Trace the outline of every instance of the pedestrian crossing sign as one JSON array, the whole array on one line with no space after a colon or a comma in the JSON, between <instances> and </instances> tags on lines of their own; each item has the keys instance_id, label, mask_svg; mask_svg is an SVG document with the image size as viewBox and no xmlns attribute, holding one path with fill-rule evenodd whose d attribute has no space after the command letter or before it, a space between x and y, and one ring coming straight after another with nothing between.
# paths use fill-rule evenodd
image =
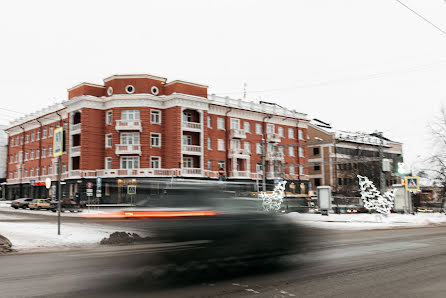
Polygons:
<instances>
[{"instance_id":1,"label":"pedestrian crossing sign","mask_svg":"<svg viewBox=\"0 0 446 298\"><path fill-rule=\"evenodd\" d=\"M132 195L132 194L136 194L136 185L128 185L127 188L127 194Z\"/></svg>"},{"instance_id":2,"label":"pedestrian crossing sign","mask_svg":"<svg viewBox=\"0 0 446 298\"><path fill-rule=\"evenodd\" d=\"M406 190L411 191L415 191L419 190L419 177L415 176L411 176L413 177L406 177L405 180L405 184Z\"/></svg>"}]
</instances>

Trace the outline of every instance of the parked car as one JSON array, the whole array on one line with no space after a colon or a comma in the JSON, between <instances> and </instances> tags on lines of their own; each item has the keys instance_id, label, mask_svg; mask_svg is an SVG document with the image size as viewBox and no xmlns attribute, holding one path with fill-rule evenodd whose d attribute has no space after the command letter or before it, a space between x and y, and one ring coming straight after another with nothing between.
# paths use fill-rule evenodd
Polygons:
<instances>
[{"instance_id":1,"label":"parked car","mask_svg":"<svg viewBox=\"0 0 446 298\"><path fill-rule=\"evenodd\" d=\"M28 208L28 204L34 199L30 198L18 198L20 199L13 200L11 203L11 207L15 209L21 208L25 209Z\"/></svg>"},{"instance_id":2,"label":"parked car","mask_svg":"<svg viewBox=\"0 0 446 298\"><path fill-rule=\"evenodd\" d=\"M83 205L82 207L82 205L75 202L75 201L68 198L62 198L62 202L61 209L62 212L66 211L75 212L82 212ZM51 212L56 212L58 208L59 201L55 200L54 200L50 202L50 205L49 210L53 211Z\"/></svg>"},{"instance_id":3,"label":"parked car","mask_svg":"<svg viewBox=\"0 0 446 298\"><path fill-rule=\"evenodd\" d=\"M29 203L29 209L31 210L38 209L36 210L45 209L49 209L50 207L50 200L48 199L33 199L32 202Z\"/></svg>"}]
</instances>

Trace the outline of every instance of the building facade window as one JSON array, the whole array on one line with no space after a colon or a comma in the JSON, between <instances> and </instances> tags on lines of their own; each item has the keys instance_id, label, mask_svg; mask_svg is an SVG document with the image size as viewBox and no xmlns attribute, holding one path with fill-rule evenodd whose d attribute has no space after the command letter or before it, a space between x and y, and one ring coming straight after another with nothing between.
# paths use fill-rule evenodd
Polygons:
<instances>
[{"instance_id":1,"label":"building facade window","mask_svg":"<svg viewBox=\"0 0 446 298\"><path fill-rule=\"evenodd\" d=\"M314 164L314 171L320 171L320 164Z\"/></svg>"},{"instance_id":2,"label":"building facade window","mask_svg":"<svg viewBox=\"0 0 446 298\"><path fill-rule=\"evenodd\" d=\"M209 136L208 140L207 144L208 142L208 150L212 150L212 140Z\"/></svg>"},{"instance_id":3,"label":"building facade window","mask_svg":"<svg viewBox=\"0 0 446 298\"><path fill-rule=\"evenodd\" d=\"M42 158L44 158L46 157L46 147L43 147L42 150L42 156L41 154Z\"/></svg>"},{"instance_id":4,"label":"building facade window","mask_svg":"<svg viewBox=\"0 0 446 298\"><path fill-rule=\"evenodd\" d=\"M289 147L288 150L289 152L289 156L294 157L295 155L294 147Z\"/></svg>"},{"instance_id":5,"label":"building facade window","mask_svg":"<svg viewBox=\"0 0 446 298\"><path fill-rule=\"evenodd\" d=\"M52 175L53 173L53 169L52 165L49 165L48 168L48 175Z\"/></svg>"},{"instance_id":6,"label":"building facade window","mask_svg":"<svg viewBox=\"0 0 446 298\"><path fill-rule=\"evenodd\" d=\"M218 168L221 169L225 169L225 161L221 160L219 160L218 163Z\"/></svg>"},{"instance_id":7,"label":"building facade window","mask_svg":"<svg viewBox=\"0 0 446 298\"><path fill-rule=\"evenodd\" d=\"M231 117L230 128L233 129L240 129L240 119L232 118Z\"/></svg>"},{"instance_id":8,"label":"building facade window","mask_svg":"<svg viewBox=\"0 0 446 298\"><path fill-rule=\"evenodd\" d=\"M47 128L43 128L43 137L41 138L46 139L47 137Z\"/></svg>"},{"instance_id":9,"label":"building facade window","mask_svg":"<svg viewBox=\"0 0 446 298\"><path fill-rule=\"evenodd\" d=\"M212 120L211 116L207 116L207 126L208 128L212 128Z\"/></svg>"},{"instance_id":10,"label":"building facade window","mask_svg":"<svg viewBox=\"0 0 446 298\"><path fill-rule=\"evenodd\" d=\"M34 149L31 149L30 154L30 159L33 160L34 158Z\"/></svg>"},{"instance_id":11,"label":"building facade window","mask_svg":"<svg viewBox=\"0 0 446 298\"><path fill-rule=\"evenodd\" d=\"M221 130L225 130L225 122L224 118L219 118L221 117L217 118L217 129Z\"/></svg>"},{"instance_id":12,"label":"building facade window","mask_svg":"<svg viewBox=\"0 0 446 298\"><path fill-rule=\"evenodd\" d=\"M105 137L105 147L107 148L111 148L112 146L112 134L107 134Z\"/></svg>"},{"instance_id":13,"label":"building facade window","mask_svg":"<svg viewBox=\"0 0 446 298\"><path fill-rule=\"evenodd\" d=\"M261 135L262 135L262 124L258 123L256 123L256 134Z\"/></svg>"},{"instance_id":14,"label":"building facade window","mask_svg":"<svg viewBox=\"0 0 446 298\"><path fill-rule=\"evenodd\" d=\"M288 128L288 138L293 139L294 139L294 129L292 128Z\"/></svg>"},{"instance_id":15,"label":"building facade window","mask_svg":"<svg viewBox=\"0 0 446 298\"><path fill-rule=\"evenodd\" d=\"M284 128L279 126L278 129L278 133L280 137L284 137Z\"/></svg>"},{"instance_id":16,"label":"building facade window","mask_svg":"<svg viewBox=\"0 0 446 298\"><path fill-rule=\"evenodd\" d=\"M304 130L298 129L298 136L299 140L304 140L304 136L303 131Z\"/></svg>"},{"instance_id":17,"label":"building facade window","mask_svg":"<svg viewBox=\"0 0 446 298\"><path fill-rule=\"evenodd\" d=\"M150 158L150 167L153 168L161 168L161 157L157 157L153 156L151 157Z\"/></svg>"},{"instance_id":18,"label":"building facade window","mask_svg":"<svg viewBox=\"0 0 446 298\"><path fill-rule=\"evenodd\" d=\"M41 170L43 176L47 175L46 174L46 168L44 165Z\"/></svg>"},{"instance_id":19,"label":"building facade window","mask_svg":"<svg viewBox=\"0 0 446 298\"><path fill-rule=\"evenodd\" d=\"M274 124L267 124L267 134L273 134L275 132L274 129Z\"/></svg>"},{"instance_id":20,"label":"building facade window","mask_svg":"<svg viewBox=\"0 0 446 298\"><path fill-rule=\"evenodd\" d=\"M225 143L224 139L218 139L218 151L225 151Z\"/></svg>"},{"instance_id":21,"label":"building facade window","mask_svg":"<svg viewBox=\"0 0 446 298\"><path fill-rule=\"evenodd\" d=\"M139 168L139 157L131 156L129 157L121 157L121 169L135 169Z\"/></svg>"},{"instance_id":22,"label":"building facade window","mask_svg":"<svg viewBox=\"0 0 446 298\"><path fill-rule=\"evenodd\" d=\"M256 143L256 154L262 154L262 144L260 143Z\"/></svg>"},{"instance_id":23,"label":"building facade window","mask_svg":"<svg viewBox=\"0 0 446 298\"><path fill-rule=\"evenodd\" d=\"M316 148L313 148L313 155L319 155L320 153L320 149L318 147L314 147Z\"/></svg>"},{"instance_id":24,"label":"building facade window","mask_svg":"<svg viewBox=\"0 0 446 298\"><path fill-rule=\"evenodd\" d=\"M250 153L251 151L251 143L249 141L245 141L244 144L244 150L245 150Z\"/></svg>"},{"instance_id":25,"label":"building facade window","mask_svg":"<svg viewBox=\"0 0 446 298\"><path fill-rule=\"evenodd\" d=\"M36 173L35 174L37 177L40 176L40 168L38 167L36 167Z\"/></svg>"},{"instance_id":26,"label":"building facade window","mask_svg":"<svg viewBox=\"0 0 446 298\"><path fill-rule=\"evenodd\" d=\"M182 142L183 140L183 145L192 145L192 136L190 135L183 135Z\"/></svg>"},{"instance_id":27,"label":"building facade window","mask_svg":"<svg viewBox=\"0 0 446 298\"><path fill-rule=\"evenodd\" d=\"M26 134L25 139L25 144L28 144L29 142L29 134Z\"/></svg>"},{"instance_id":28,"label":"building facade window","mask_svg":"<svg viewBox=\"0 0 446 298\"><path fill-rule=\"evenodd\" d=\"M140 144L140 138L139 133L135 132L131 132L133 133L121 133L121 140L120 144L125 145L135 145ZM111 143L110 146L111 148ZM111 135L110 136L111 138Z\"/></svg>"},{"instance_id":29,"label":"building facade window","mask_svg":"<svg viewBox=\"0 0 446 298\"><path fill-rule=\"evenodd\" d=\"M113 112L111 111L107 111L106 114L106 123L107 125L111 125L112 123L112 118Z\"/></svg>"},{"instance_id":30,"label":"building facade window","mask_svg":"<svg viewBox=\"0 0 446 298\"><path fill-rule=\"evenodd\" d=\"M192 118L192 113L187 112L183 112L183 121L188 122L192 122L193 116Z\"/></svg>"},{"instance_id":31,"label":"building facade window","mask_svg":"<svg viewBox=\"0 0 446 298\"><path fill-rule=\"evenodd\" d=\"M193 158L191 157L184 157L183 163L183 167L186 168L193 168Z\"/></svg>"},{"instance_id":32,"label":"building facade window","mask_svg":"<svg viewBox=\"0 0 446 298\"><path fill-rule=\"evenodd\" d=\"M35 134L34 130L31 134L31 142L34 142L35 138Z\"/></svg>"},{"instance_id":33,"label":"building facade window","mask_svg":"<svg viewBox=\"0 0 446 298\"><path fill-rule=\"evenodd\" d=\"M299 148L299 157L305 157L304 152L304 148L300 147Z\"/></svg>"},{"instance_id":34,"label":"building facade window","mask_svg":"<svg viewBox=\"0 0 446 298\"><path fill-rule=\"evenodd\" d=\"M105 160L105 169L112 169L112 158L110 157L106 157Z\"/></svg>"},{"instance_id":35,"label":"building facade window","mask_svg":"<svg viewBox=\"0 0 446 298\"><path fill-rule=\"evenodd\" d=\"M245 121L244 124L244 130L246 133L250 133L251 132L250 123L250 122Z\"/></svg>"},{"instance_id":36,"label":"building facade window","mask_svg":"<svg viewBox=\"0 0 446 298\"><path fill-rule=\"evenodd\" d=\"M54 147L50 146L48 148L48 157L54 156L53 155L53 148Z\"/></svg>"},{"instance_id":37,"label":"building facade window","mask_svg":"<svg viewBox=\"0 0 446 298\"><path fill-rule=\"evenodd\" d=\"M161 147L161 134L157 133L151 133L151 147Z\"/></svg>"},{"instance_id":38,"label":"building facade window","mask_svg":"<svg viewBox=\"0 0 446 298\"><path fill-rule=\"evenodd\" d=\"M29 157L29 155L28 151L25 151L25 161L27 161Z\"/></svg>"},{"instance_id":39,"label":"building facade window","mask_svg":"<svg viewBox=\"0 0 446 298\"><path fill-rule=\"evenodd\" d=\"M289 169L290 174L293 175L295 174L295 167L294 166L290 166Z\"/></svg>"},{"instance_id":40,"label":"building facade window","mask_svg":"<svg viewBox=\"0 0 446 298\"><path fill-rule=\"evenodd\" d=\"M231 149L238 150L240 149L240 140L236 139L232 139L230 142Z\"/></svg>"},{"instance_id":41,"label":"building facade window","mask_svg":"<svg viewBox=\"0 0 446 298\"><path fill-rule=\"evenodd\" d=\"M151 110L151 123L154 124L161 124L161 111L157 110Z\"/></svg>"},{"instance_id":42,"label":"building facade window","mask_svg":"<svg viewBox=\"0 0 446 298\"><path fill-rule=\"evenodd\" d=\"M48 137L51 137L49 138L53 137L54 128L55 127L51 126L49 128L49 133Z\"/></svg>"},{"instance_id":43,"label":"building facade window","mask_svg":"<svg viewBox=\"0 0 446 298\"><path fill-rule=\"evenodd\" d=\"M41 136L41 131L39 130L41 129L37 130L37 134L36 135L37 141L40 140Z\"/></svg>"},{"instance_id":44,"label":"building facade window","mask_svg":"<svg viewBox=\"0 0 446 298\"><path fill-rule=\"evenodd\" d=\"M208 171L212 171L212 160L208 160L207 165L207 167Z\"/></svg>"},{"instance_id":45,"label":"building facade window","mask_svg":"<svg viewBox=\"0 0 446 298\"><path fill-rule=\"evenodd\" d=\"M299 167L299 174L301 175L305 175L304 171L304 167L305 166L301 165Z\"/></svg>"},{"instance_id":46,"label":"building facade window","mask_svg":"<svg viewBox=\"0 0 446 298\"><path fill-rule=\"evenodd\" d=\"M140 120L140 111L138 110L122 110L121 113L121 120L126 121L135 121Z\"/></svg>"}]
</instances>

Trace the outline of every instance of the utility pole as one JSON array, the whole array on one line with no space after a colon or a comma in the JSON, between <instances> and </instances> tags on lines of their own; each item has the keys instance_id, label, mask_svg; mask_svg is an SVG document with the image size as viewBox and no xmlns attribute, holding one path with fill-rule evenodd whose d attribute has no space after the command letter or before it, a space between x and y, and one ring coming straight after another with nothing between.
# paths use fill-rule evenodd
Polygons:
<instances>
[{"instance_id":1,"label":"utility pole","mask_svg":"<svg viewBox=\"0 0 446 298\"><path fill-rule=\"evenodd\" d=\"M386 184L385 175L383 169L383 161L384 157L383 146L383 133L381 132L377 132L380 138L379 152L379 156L380 166L379 165L380 171L380 189L381 193L384 193L386 190Z\"/></svg>"},{"instance_id":2,"label":"utility pole","mask_svg":"<svg viewBox=\"0 0 446 298\"><path fill-rule=\"evenodd\" d=\"M262 191L266 192L266 177L265 160L265 139L262 137L261 149L262 153Z\"/></svg>"}]
</instances>

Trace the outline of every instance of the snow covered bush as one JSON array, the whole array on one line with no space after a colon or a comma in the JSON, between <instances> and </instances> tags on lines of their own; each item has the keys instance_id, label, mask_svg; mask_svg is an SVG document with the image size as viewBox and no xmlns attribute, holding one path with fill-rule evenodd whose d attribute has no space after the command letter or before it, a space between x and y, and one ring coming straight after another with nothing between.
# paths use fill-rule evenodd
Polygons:
<instances>
[{"instance_id":1,"label":"snow covered bush","mask_svg":"<svg viewBox=\"0 0 446 298\"><path fill-rule=\"evenodd\" d=\"M359 182L361 197L363 201L365 208L372 211L375 211L381 214L389 214L391 210L394 205L394 190L388 191L382 195L376 188L373 182L368 179L368 177L357 175Z\"/></svg>"},{"instance_id":2,"label":"snow covered bush","mask_svg":"<svg viewBox=\"0 0 446 298\"><path fill-rule=\"evenodd\" d=\"M280 210L285 194L284 192L285 190L286 181L281 181L276 185L272 194L269 194L265 192L261 192L258 197L263 200L262 206L264 211L273 212L277 212Z\"/></svg>"}]
</instances>

